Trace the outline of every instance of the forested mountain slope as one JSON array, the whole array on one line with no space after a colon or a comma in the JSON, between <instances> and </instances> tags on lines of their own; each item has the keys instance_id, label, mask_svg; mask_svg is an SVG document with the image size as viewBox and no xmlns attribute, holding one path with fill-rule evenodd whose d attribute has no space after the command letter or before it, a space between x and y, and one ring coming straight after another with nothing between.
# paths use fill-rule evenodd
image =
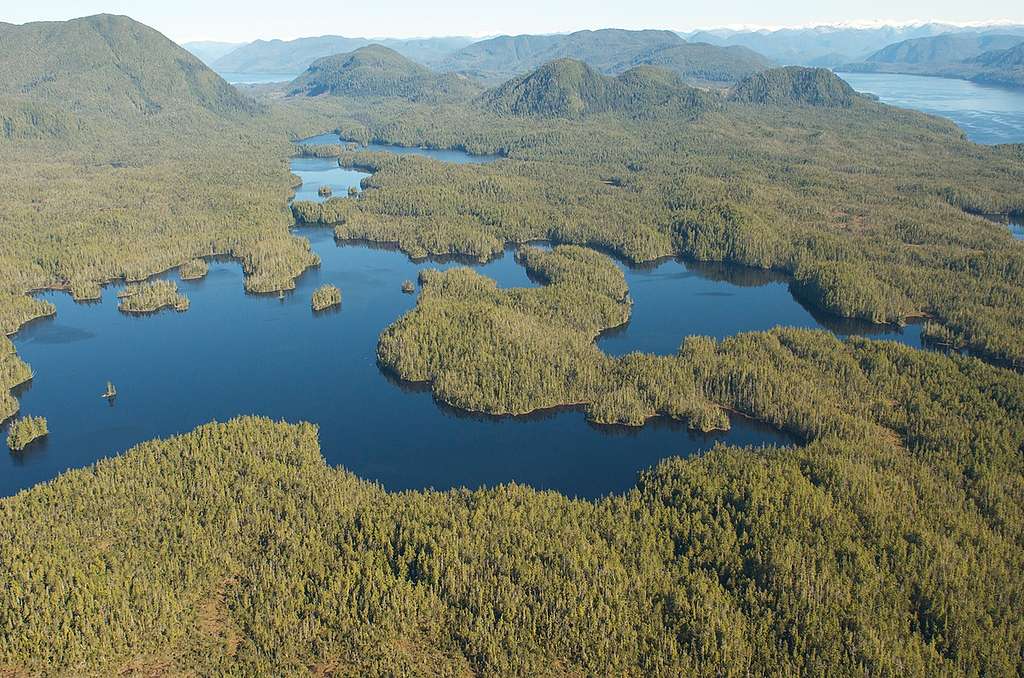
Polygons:
<instances>
[{"instance_id":1,"label":"forested mountain slope","mask_svg":"<svg viewBox=\"0 0 1024 678\"><path fill-rule=\"evenodd\" d=\"M866 61L870 63L923 65L928 64L950 64L968 60L987 51L1010 48L1024 41L1024 35L982 34L950 34L904 41L886 47L869 56Z\"/></svg>"},{"instance_id":2,"label":"forested mountain slope","mask_svg":"<svg viewBox=\"0 0 1024 678\"><path fill-rule=\"evenodd\" d=\"M854 98L859 96L851 86L827 69L814 69L792 66L762 72L749 76L738 83L730 94L730 100L749 104L770 105L783 105L802 104L830 108L847 108L853 105Z\"/></svg>"},{"instance_id":3,"label":"forested mountain slope","mask_svg":"<svg viewBox=\"0 0 1024 678\"><path fill-rule=\"evenodd\" d=\"M49 106L58 115L81 117L96 114L123 116L189 113L201 108L221 116L256 113L260 109L253 100L242 95L193 56L150 28L122 16L99 15L65 22L43 22L17 26L0 24L0 96L8 106L26 105Z\"/></svg>"},{"instance_id":4,"label":"forested mountain slope","mask_svg":"<svg viewBox=\"0 0 1024 678\"><path fill-rule=\"evenodd\" d=\"M970 62L986 67L993 68L1018 69L1024 68L1024 41L1011 48L987 51L971 59Z\"/></svg>"},{"instance_id":5,"label":"forested mountain slope","mask_svg":"<svg viewBox=\"0 0 1024 678\"><path fill-rule=\"evenodd\" d=\"M465 77L451 73L437 74L390 49L379 45L370 45L346 54L340 54L318 59L301 75L292 82L288 94L314 96L325 94L357 96L392 96L415 101L433 102L470 99L483 88Z\"/></svg>"},{"instance_id":6,"label":"forested mountain slope","mask_svg":"<svg viewBox=\"0 0 1024 678\"><path fill-rule=\"evenodd\" d=\"M551 62L522 77L515 78L481 95L478 103L486 109L500 115L577 118L600 113L617 112L633 116L648 117L667 107L677 116L683 111L694 114L712 106L713 98L686 85L671 71L647 66L638 66L616 77L603 76L583 62L571 59L561 59Z\"/></svg>"},{"instance_id":7,"label":"forested mountain slope","mask_svg":"<svg viewBox=\"0 0 1024 678\"><path fill-rule=\"evenodd\" d=\"M687 81L718 83L733 83L756 72L770 68L773 64L769 59L749 49L737 46L729 47L720 47L704 43L686 43L679 45L657 49L637 56L629 61L629 66L646 65L661 67L674 71L683 79ZM614 71L626 70L626 64L613 67Z\"/></svg>"},{"instance_id":8,"label":"forested mountain slope","mask_svg":"<svg viewBox=\"0 0 1024 678\"><path fill-rule=\"evenodd\" d=\"M685 42L672 32L655 30L632 31L617 29L605 29L594 31L583 31L562 35L532 35L502 36L474 43L451 54L438 65L440 70L460 72L492 82L496 82L531 71L548 62L565 58L583 61L598 71L609 72L619 64L630 63L637 57L662 48L679 46Z\"/></svg>"}]
</instances>

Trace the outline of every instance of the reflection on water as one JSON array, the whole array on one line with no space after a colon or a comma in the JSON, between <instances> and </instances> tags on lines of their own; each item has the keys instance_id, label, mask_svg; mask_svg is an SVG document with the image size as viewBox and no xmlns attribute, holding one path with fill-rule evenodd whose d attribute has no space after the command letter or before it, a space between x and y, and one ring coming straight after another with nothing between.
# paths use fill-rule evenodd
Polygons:
<instances>
[{"instance_id":1,"label":"reflection on water","mask_svg":"<svg viewBox=\"0 0 1024 678\"><path fill-rule=\"evenodd\" d=\"M877 95L882 102L949 118L964 130L970 140L983 144L1024 143L1024 90L985 85L964 80L897 74L861 73L837 73L856 90Z\"/></svg>"},{"instance_id":2,"label":"reflection on water","mask_svg":"<svg viewBox=\"0 0 1024 678\"><path fill-rule=\"evenodd\" d=\"M628 324L603 332L597 343L605 352L617 356L636 351L668 355L676 352L683 338L689 335L702 335L721 339L741 332L765 330L780 326L826 329L840 336L862 335L920 346L920 325L910 325L904 328L836 317L803 304L792 295L788 277L782 273L727 264L668 259L652 265L633 267L618 262L625 275L634 304Z\"/></svg>"},{"instance_id":3,"label":"reflection on water","mask_svg":"<svg viewBox=\"0 0 1024 678\"><path fill-rule=\"evenodd\" d=\"M369 173L340 167L336 158L322 158L301 157L292 159L291 172L300 178L302 185L296 189L294 200L322 202L332 196L344 197L348 192L350 188L358 189L363 178L370 176ZM323 185L331 188L331 193L327 195L322 195L318 192Z\"/></svg>"}]
</instances>

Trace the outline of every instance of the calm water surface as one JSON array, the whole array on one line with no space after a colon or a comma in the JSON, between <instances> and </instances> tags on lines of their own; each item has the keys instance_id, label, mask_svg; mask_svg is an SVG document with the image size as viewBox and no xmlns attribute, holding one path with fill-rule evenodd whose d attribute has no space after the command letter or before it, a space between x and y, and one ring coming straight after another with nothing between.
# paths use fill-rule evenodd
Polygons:
<instances>
[{"instance_id":1,"label":"calm water surface","mask_svg":"<svg viewBox=\"0 0 1024 678\"><path fill-rule=\"evenodd\" d=\"M856 90L877 95L882 102L949 118L962 128L971 140L981 144L1024 143L1024 89L1005 88L955 79L897 74L838 73Z\"/></svg>"},{"instance_id":2,"label":"calm water surface","mask_svg":"<svg viewBox=\"0 0 1024 678\"><path fill-rule=\"evenodd\" d=\"M399 155L415 155L429 157L444 162L479 164L489 163L502 159L499 155L488 154L482 155L473 155L460 150L442 149L433 149L421 147L409 147L375 143L358 146L358 150L372 152L387 152ZM300 140L299 144L314 145L347 144L352 142L345 141L336 133L325 133Z\"/></svg>"},{"instance_id":3,"label":"calm water surface","mask_svg":"<svg viewBox=\"0 0 1024 678\"><path fill-rule=\"evenodd\" d=\"M514 481L587 498L629 489L637 472L672 454L689 455L722 442L730 444L786 444L790 441L774 429L737 417L730 432L705 436L689 432L683 424L658 418L639 429L595 426L576 410L557 410L524 417L491 417L461 413L436 402L427 388L398 382L379 370L375 356L377 337L384 328L415 305L415 296L400 292L401 281L415 278L422 268L464 265L454 260L415 262L387 248L335 243L331 229L300 228L296 234L309 238L323 265L303 274L287 297L245 295L238 263L212 260L206 279L182 282L174 272L159 277L176 280L191 302L188 312L129 317L116 310L118 285L105 286L101 302L78 305L65 293L50 292L39 295L57 305L58 317L34 321L12 338L22 357L34 367L36 379L16 391L24 413L48 417L51 434L21 454L0 454L0 493L6 495L154 437L184 432L212 419L223 421L239 414L257 414L290 421L308 420L319 424L322 451L330 464L338 464L389 489L476 487ZM623 267L635 302L631 323L598 339L601 348L616 355L635 350L672 354L686 334L726 335L783 324L827 328L840 334L870 330L913 344L919 340L916 330L853 326L812 314L792 298L784 278L748 269L669 261L642 268ZM318 164L296 158L295 170L306 183L297 196L308 195L325 182L342 194L366 175L339 169L333 161ZM476 268L505 287L534 286L509 249L502 257ZM308 304L312 291L326 281L340 286L344 299L340 310L313 315ZM108 379L117 386L118 396L111 404L99 397ZM460 162L490 161L461 154Z\"/></svg>"},{"instance_id":4,"label":"calm water surface","mask_svg":"<svg viewBox=\"0 0 1024 678\"><path fill-rule=\"evenodd\" d=\"M300 74L296 73L246 73L218 72L219 75L230 84L262 84L282 82L288 82L296 78Z\"/></svg>"},{"instance_id":5,"label":"calm water surface","mask_svg":"<svg viewBox=\"0 0 1024 678\"><path fill-rule=\"evenodd\" d=\"M902 328L836 317L804 306L795 299L790 291L788 277L778 273L724 264L671 260L654 265L633 267L617 262L625 275L634 304L629 322L624 326L607 331L598 338L598 346L611 355L622 355L634 351L673 355L686 335L704 335L721 339L741 332L767 330L780 325L795 327L826 329L840 336L858 335L896 341L917 347L921 346L921 325L912 324Z\"/></svg>"}]
</instances>

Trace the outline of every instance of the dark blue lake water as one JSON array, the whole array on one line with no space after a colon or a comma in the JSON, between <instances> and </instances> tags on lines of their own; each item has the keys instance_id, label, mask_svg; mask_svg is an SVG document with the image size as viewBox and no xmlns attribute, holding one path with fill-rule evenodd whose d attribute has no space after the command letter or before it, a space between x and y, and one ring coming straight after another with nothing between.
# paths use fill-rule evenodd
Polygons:
<instances>
[{"instance_id":1,"label":"dark blue lake water","mask_svg":"<svg viewBox=\"0 0 1024 678\"><path fill-rule=\"evenodd\" d=\"M587 498L629 489L637 472L666 456L694 454L721 442L732 444L788 444L788 438L768 427L737 417L729 433L695 435L680 423L658 418L638 429L590 425L579 410L558 410L513 419L470 415L436 403L427 388L395 382L379 369L374 355L379 332L415 305L415 295L402 294L400 284L425 268L464 265L458 261L412 262L401 252L361 245L337 244L330 229L300 228L295 233L309 239L323 263L304 274L286 297L245 295L238 263L213 260L206 279L182 282L174 271L159 277L176 280L191 302L189 311L130 317L116 310L118 285L105 286L101 302L78 305L65 293L50 292L39 295L57 305L57 317L32 322L12 338L20 354L35 369L36 379L16 391L23 414L47 416L51 435L18 454L0 454L0 494L6 495L151 438L187 431L204 422L248 414L317 422L325 458L390 489L476 487L514 481ZM598 339L602 349L617 355L633 350L672 354L686 334L726 335L783 324L830 329L840 334L874 331L915 345L920 338L914 326L903 330L851 324L813 314L794 300L783 277L750 269L673 261L642 268L624 268L634 301L631 323ZM300 196L326 183L343 193L366 175L340 170L332 160L318 165L299 158L295 170L306 181ZM534 286L509 250L500 258L475 268L505 287ZM314 315L309 308L312 291L325 281L338 285L344 297L340 310ZM109 379L118 387L118 397L110 404L99 396ZM480 161L462 154L460 161Z\"/></svg>"},{"instance_id":2,"label":"dark blue lake water","mask_svg":"<svg viewBox=\"0 0 1024 678\"><path fill-rule=\"evenodd\" d=\"M981 144L1024 143L1024 89L1005 88L956 79L885 73L837 73L856 90L877 95L882 102L949 118L962 128L971 140Z\"/></svg>"}]
</instances>

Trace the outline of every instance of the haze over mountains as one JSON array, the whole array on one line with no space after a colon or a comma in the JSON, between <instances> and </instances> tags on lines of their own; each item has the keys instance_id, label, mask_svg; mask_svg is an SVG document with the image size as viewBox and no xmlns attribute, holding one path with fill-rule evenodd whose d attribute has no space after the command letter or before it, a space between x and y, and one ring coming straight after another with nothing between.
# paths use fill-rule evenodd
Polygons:
<instances>
[{"instance_id":1,"label":"haze over mountains","mask_svg":"<svg viewBox=\"0 0 1024 678\"><path fill-rule=\"evenodd\" d=\"M419 39L385 39L353 38L338 36L319 36L286 41L278 40L259 40L242 46L208 63L217 71L235 73L299 73L309 66L318 58L348 52L374 43L390 48L406 57L423 64L433 64L448 54L471 43L473 39L462 37L443 37Z\"/></svg>"},{"instance_id":2,"label":"haze over mountains","mask_svg":"<svg viewBox=\"0 0 1024 678\"><path fill-rule=\"evenodd\" d=\"M448 37L405 39L377 39L324 36L284 40L259 40L243 45L215 42L188 42L184 46L220 73L243 75L280 75L282 80L298 75L320 58L347 53L372 44L381 44L417 64L439 72L454 72L492 86L532 71L546 63L563 58L580 60L606 75L618 75L638 65L660 66L675 72L685 81L697 85L727 86L751 74L776 65L798 65L844 69L920 73L1010 84L1024 82L1009 61L1001 65L985 64L987 57L968 66L967 62L990 51L1008 50L1024 39L1024 25L996 24L967 27L935 22L918 24L868 27L832 26L754 30L713 29L678 33L666 30L588 29L565 34L499 36L480 40L467 37Z\"/></svg>"},{"instance_id":3,"label":"haze over mountains","mask_svg":"<svg viewBox=\"0 0 1024 678\"><path fill-rule=\"evenodd\" d=\"M842 69L857 72L876 72L913 74L967 79L979 82L1013 86L1024 86L1024 67L1020 56L1024 51L1024 31L1018 34L1000 33L959 33L903 41L886 47L868 56L864 61L842 65Z\"/></svg>"},{"instance_id":4,"label":"haze over mountains","mask_svg":"<svg viewBox=\"0 0 1024 678\"><path fill-rule=\"evenodd\" d=\"M184 43L180 45L208 65L212 63L231 52L249 43L222 42L218 41L197 41Z\"/></svg>"},{"instance_id":5,"label":"haze over mountains","mask_svg":"<svg viewBox=\"0 0 1024 678\"><path fill-rule=\"evenodd\" d=\"M699 41L721 46L737 45L749 48L781 64L831 67L862 60L891 44L910 39L931 37L949 33L970 32L1006 32L1024 34L1024 25L995 25L966 27L943 23L923 23L911 25L868 27L828 26L753 30L718 29L696 31L680 34L689 41Z\"/></svg>"},{"instance_id":6,"label":"haze over mountains","mask_svg":"<svg viewBox=\"0 0 1024 678\"><path fill-rule=\"evenodd\" d=\"M557 59L568 58L583 61L599 71L609 72L624 62L631 62L641 54L684 44L683 40L672 31L656 30L631 31L616 29L607 29L596 31L580 31L565 35L533 35L501 36L472 44L448 56L440 65L440 69L465 73L486 81L497 81L532 70L543 64Z\"/></svg>"}]
</instances>

